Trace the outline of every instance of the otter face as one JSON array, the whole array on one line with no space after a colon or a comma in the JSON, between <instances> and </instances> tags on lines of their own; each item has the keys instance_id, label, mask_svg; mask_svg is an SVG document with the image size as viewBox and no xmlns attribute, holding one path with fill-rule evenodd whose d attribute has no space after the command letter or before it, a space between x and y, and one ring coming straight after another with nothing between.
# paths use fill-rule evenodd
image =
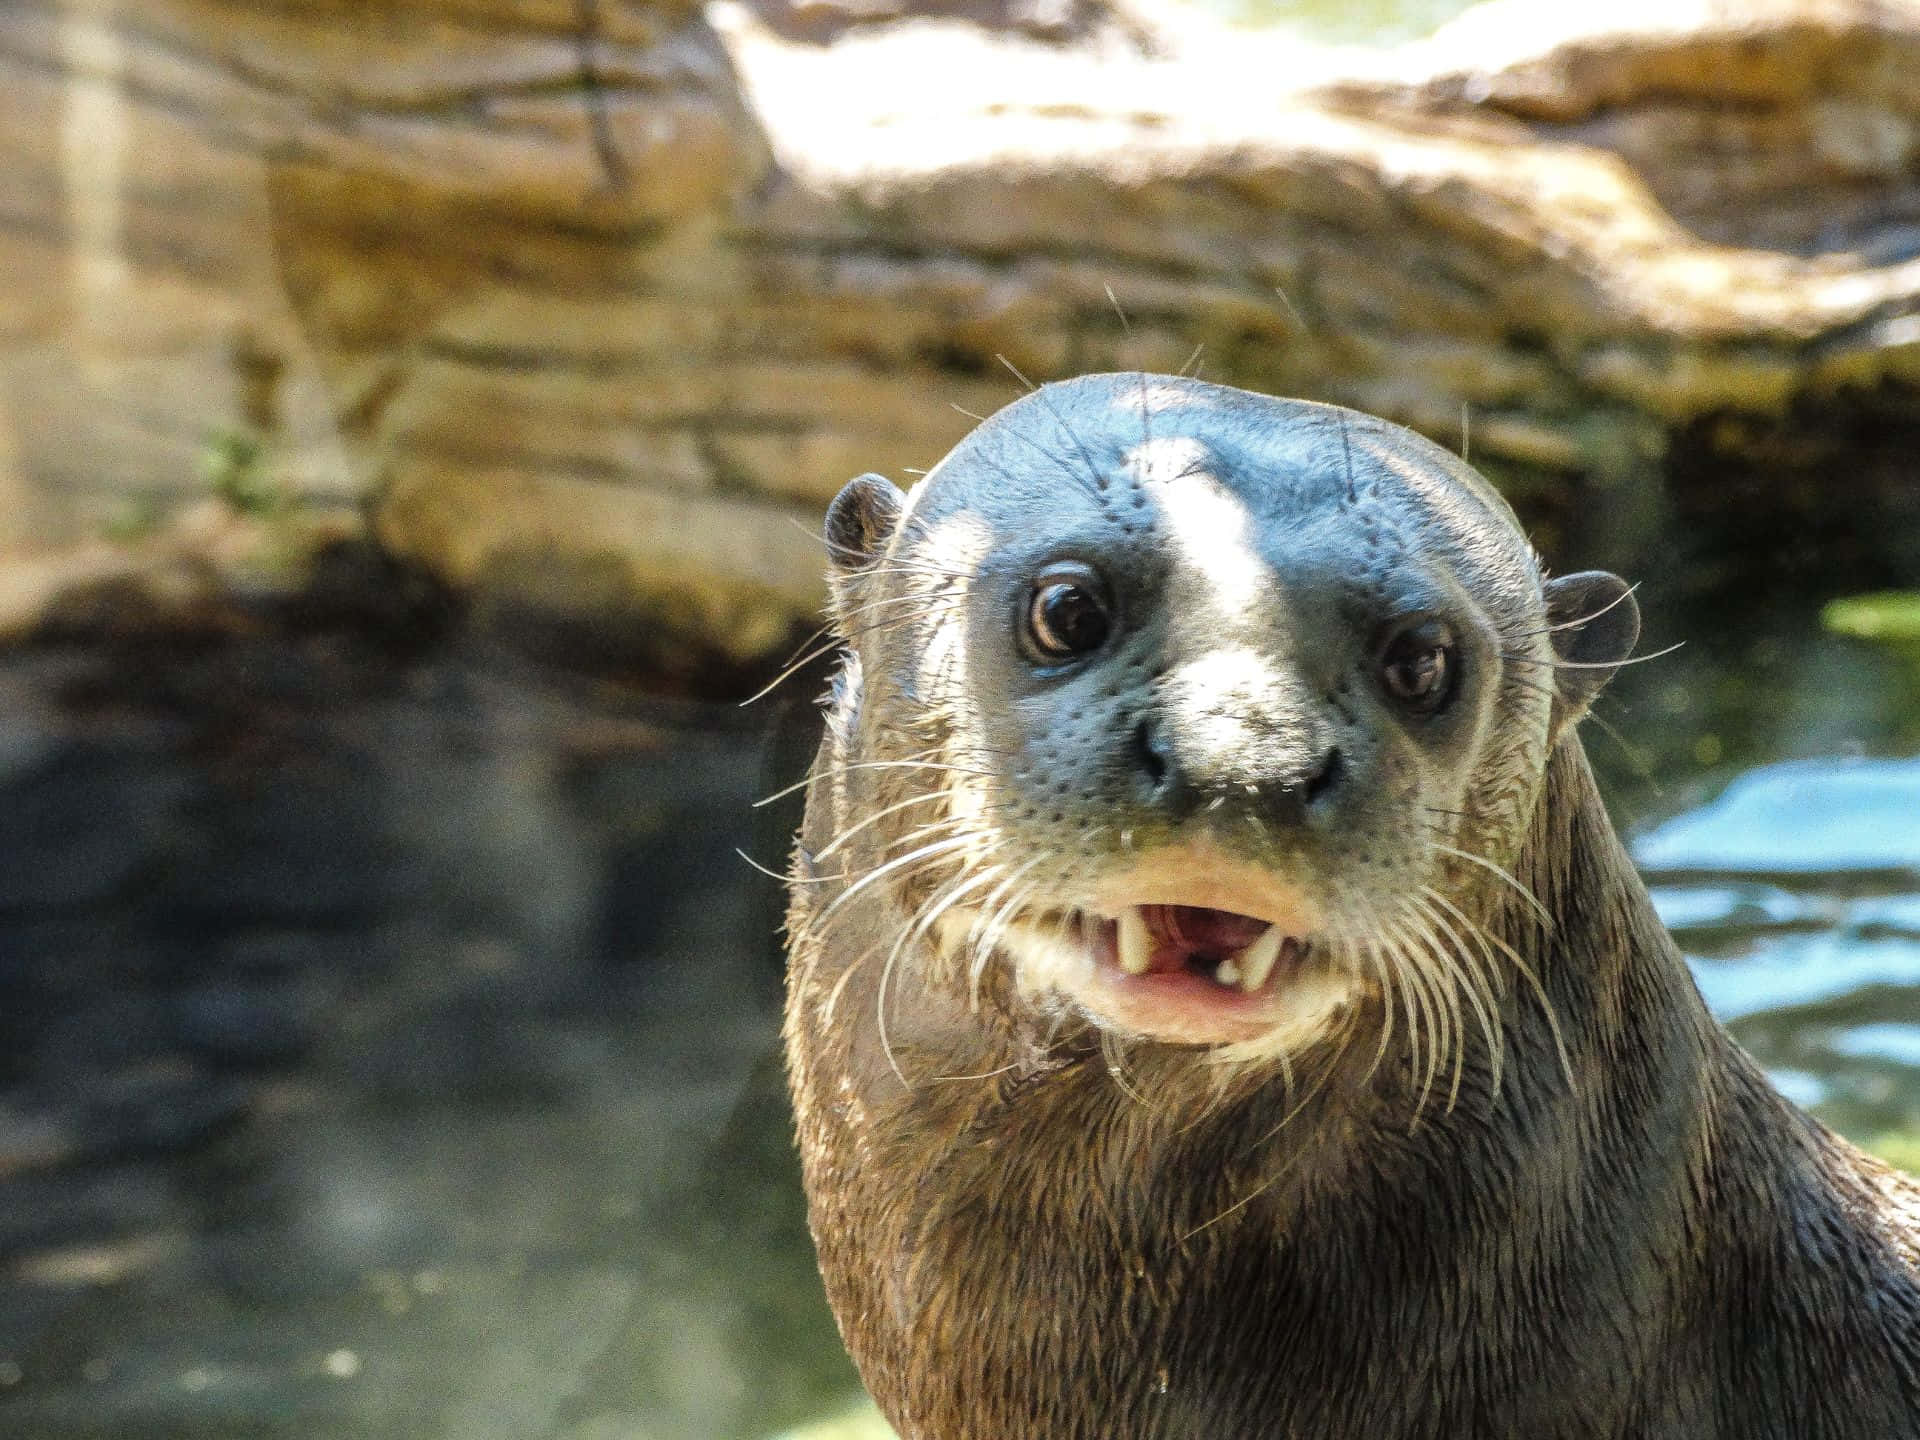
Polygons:
<instances>
[{"instance_id":1,"label":"otter face","mask_svg":"<svg viewBox=\"0 0 1920 1440\"><path fill-rule=\"evenodd\" d=\"M1497 1046L1493 1016L1510 975L1481 913L1519 888L1486 881L1510 862L1536 798L1548 751L1637 636L1637 615L1623 582L1596 574L1546 583L1503 501L1465 464L1408 431L1353 412L1160 376L1093 376L1046 387L989 418L904 499L878 476L852 482L829 513L837 619L853 650L843 725L878 821L860 849L898 894L903 947L930 956L928 981L1012 995L1051 1025L1074 1017L1122 1038L1191 1047L1231 1061L1288 1055L1367 1015L1442 1054L1471 1018Z\"/></svg>"}]
</instances>

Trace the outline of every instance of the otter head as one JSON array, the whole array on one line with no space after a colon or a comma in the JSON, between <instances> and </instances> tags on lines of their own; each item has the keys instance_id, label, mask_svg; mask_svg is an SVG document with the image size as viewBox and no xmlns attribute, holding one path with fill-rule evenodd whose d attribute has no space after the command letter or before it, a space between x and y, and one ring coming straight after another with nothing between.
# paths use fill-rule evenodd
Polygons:
<instances>
[{"instance_id":1,"label":"otter head","mask_svg":"<svg viewBox=\"0 0 1920 1440\"><path fill-rule=\"evenodd\" d=\"M850 653L833 721L858 822L834 838L859 886L884 888L897 905L892 962L1050 1031L1081 1023L1106 1035L1233 1060L1287 1056L1360 1022L1425 1034L1429 1056L1476 1013L1484 1025L1510 975L1487 910L1528 901L1507 875L1538 798L1548 755L1636 640L1638 612L1624 582L1597 572L1545 580L1510 511L1488 483L1454 456L1404 429L1355 412L1167 377L1120 374L1050 384L986 420L906 496L875 475L850 482L828 513L835 616Z\"/></svg>"}]
</instances>

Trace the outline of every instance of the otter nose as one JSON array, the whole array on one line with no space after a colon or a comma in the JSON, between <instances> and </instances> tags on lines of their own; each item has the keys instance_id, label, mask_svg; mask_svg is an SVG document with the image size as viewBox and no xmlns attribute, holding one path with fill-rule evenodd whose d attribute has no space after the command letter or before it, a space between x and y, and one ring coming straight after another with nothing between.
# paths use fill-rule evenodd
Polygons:
<instances>
[{"instance_id":1,"label":"otter nose","mask_svg":"<svg viewBox=\"0 0 1920 1440\"><path fill-rule=\"evenodd\" d=\"M1175 741L1163 716L1146 716L1137 723L1132 738L1134 766L1145 801L1172 821L1186 820L1206 810L1228 806L1280 825L1299 825L1327 807L1344 774L1344 761L1337 745L1290 747L1282 754L1261 754L1267 747L1251 745L1236 755L1210 755L1187 752Z\"/></svg>"}]
</instances>

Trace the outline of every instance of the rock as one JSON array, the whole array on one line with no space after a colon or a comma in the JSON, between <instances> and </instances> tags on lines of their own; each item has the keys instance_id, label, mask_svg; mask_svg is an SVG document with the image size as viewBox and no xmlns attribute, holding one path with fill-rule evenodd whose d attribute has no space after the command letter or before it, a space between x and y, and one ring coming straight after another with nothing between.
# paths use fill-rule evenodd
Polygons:
<instances>
[{"instance_id":1,"label":"rock","mask_svg":"<svg viewBox=\"0 0 1920 1440\"><path fill-rule=\"evenodd\" d=\"M1832 475L1824 503L1879 530L1920 412L1920 11L1863 0L1629 0L1600 10L1489 0L1427 40L1384 52L1317 50L1289 34L1218 30L1191 9L1142 20L1086 0L842 0L693 7L678 0L398 0L370 26L353 6L168 0L140 10L24 0L0 11L0 202L14 219L0 246L11 284L0 303L0 541L30 558L0 575L0 630L21 628L76 587L262 584L231 540L175 521L209 490L260 530L364 504L380 547L476 602L476 621L541 652L571 625L658 673L764 660L820 603L819 507L849 475L871 468L909 479L1020 385L1081 370L1197 364L1208 378L1360 405L1465 448L1510 490L1547 551L1609 561L1658 520L1665 490ZM126 541L143 523L179 544Z\"/></svg>"},{"instance_id":2,"label":"rock","mask_svg":"<svg viewBox=\"0 0 1920 1440\"><path fill-rule=\"evenodd\" d=\"M765 170L765 143L739 100L726 55L694 6L675 0L402 0L371 23L357 6L165 0L139 11L28 0L0 9L0 202L11 222L0 242L0 456L1 544L27 549L32 567L0 581L0 634L29 631L44 612L109 582L176 591L179 566L139 541L214 484L209 457L235 437L258 454L251 490L300 515L372 495L394 470L406 492L405 441L387 434L382 411L406 380L407 356L430 351L437 330L494 296L602 288L672 289L684 274L716 269L712 232ZM728 588L726 567L676 550L673 518L643 511L639 528L610 532L613 548L637 552L654 582L694 563L716 571L710 591ZM681 608L699 623L743 609L740 599ZM785 614L796 604L777 578L766 590ZM748 643L766 644L767 625L747 625ZM434 552L440 573L474 579Z\"/></svg>"}]
</instances>

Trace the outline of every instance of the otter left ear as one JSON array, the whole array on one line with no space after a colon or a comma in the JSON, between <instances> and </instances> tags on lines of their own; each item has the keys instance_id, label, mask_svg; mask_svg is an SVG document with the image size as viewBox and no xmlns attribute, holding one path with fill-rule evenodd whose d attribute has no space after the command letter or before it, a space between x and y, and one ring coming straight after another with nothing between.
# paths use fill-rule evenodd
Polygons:
<instances>
[{"instance_id":1,"label":"otter left ear","mask_svg":"<svg viewBox=\"0 0 1920 1440\"><path fill-rule=\"evenodd\" d=\"M829 576L835 611L843 623L857 605L857 593L898 526L906 497L887 478L869 472L848 482L830 503L824 523L824 536L831 564Z\"/></svg>"},{"instance_id":2,"label":"otter left ear","mask_svg":"<svg viewBox=\"0 0 1920 1440\"><path fill-rule=\"evenodd\" d=\"M1547 617L1556 657L1553 731L1555 739L1586 713L1591 702L1630 654L1640 632L1640 614L1629 584L1609 572L1591 571L1554 578L1544 585Z\"/></svg>"}]
</instances>

